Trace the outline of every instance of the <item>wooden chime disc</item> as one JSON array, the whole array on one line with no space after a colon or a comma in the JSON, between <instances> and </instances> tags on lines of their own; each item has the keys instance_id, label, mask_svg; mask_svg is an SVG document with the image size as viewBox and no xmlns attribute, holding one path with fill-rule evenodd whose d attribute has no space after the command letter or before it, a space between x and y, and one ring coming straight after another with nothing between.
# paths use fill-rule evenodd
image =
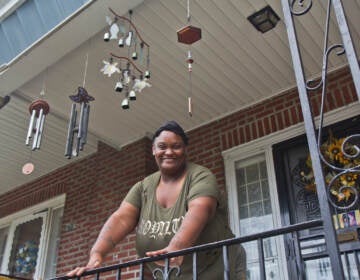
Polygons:
<instances>
[{"instance_id":1,"label":"wooden chime disc","mask_svg":"<svg viewBox=\"0 0 360 280\"><path fill-rule=\"evenodd\" d=\"M34 167L33 163L29 162L25 164L24 165L22 169L22 173L25 175L28 175L32 173L34 169Z\"/></svg>"}]
</instances>

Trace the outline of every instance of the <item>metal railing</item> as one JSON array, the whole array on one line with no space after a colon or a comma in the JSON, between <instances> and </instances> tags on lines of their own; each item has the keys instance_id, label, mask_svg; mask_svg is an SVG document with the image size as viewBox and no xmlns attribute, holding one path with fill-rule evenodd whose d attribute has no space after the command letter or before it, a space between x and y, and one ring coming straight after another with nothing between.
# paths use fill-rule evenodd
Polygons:
<instances>
[{"instance_id":1,"label":"metal railing","mask_svg":"<svg viewBox=\"0 0 360 280\"><path fill-rule=\"evenodd\" d=\"M297 85L301 107L304 119L304 123L312 162L312 167L315 177L317 195L319 200L321 215L324 225L324 237L329 255L333 277L338 280L345 279L337 238L332 219L331 209L329 203L334 207L337 208L331 200L331 186L340 175L355 173L360 174L360 165L353 167L348 170L335 170L340 172L329 185L326 185L323 172L323 164L334 168L324 158L321 154L320 147L320 142L323 125L324 104L326 93L326 86L329 54L334 51L339 55L345 54L348 62L350 71L353 79L355 90L360 101L360 68L342 4L342 0L327 0L326 17L326 21L324 25L324 44L322 64L322 75L320 81L317 83L311 80L306 80L303 69L302 62L294 20L294 17L306 15L311 9L313 5L313 0L281 0L283 9L284 17ZM320 119L317 132L315 128L314 121L308 95L313 91L321 88L322 94L322 99L320 107ZM329 45L329 20L331 16L331 10L335 16L338 29L342 39L336 44ZM359 197L357 190L349 186L344 186L337 191L341 192L350 191L355 194L354 204ZM360 152L360 147L354 146L356 153L348 156L359 156ZM354 135L346 139L344 144L354 138L360 139L360 135ZM345 155L346 153L342 146L343 151ZM346 207L351 207L351 204Z\"/></svg>"},{"instance_id":2,"label":"metal railing","mask_svg":"<svg viewBox=\"0 0 360 280\"><path fill-rule=\"evenodd\" d=\"M116 279L120 280L122 276L122 272L131 267L140 266L140 274L138 279L144 279L144 267L146 263L153 262L161 260L165 260L165 265L162 270L156 269L156 271L152 271L153 279L177 279L176 274L181 273L180 267L169 267L169 258L191 254L193 258L193 275L192 279L198 279L197 272L196 254L201 251L205 251L210 249L221 248L223 253L224 273L224 279L230 279L229 264L229 260L227 254L228 247L237 244L242 244L253 241L257 242L258 259L260 275L260 279L266 279L266 272L264 251L263 242L266 238L282 236L288 234L297 234L301 231L316 228L322 227L323 223L320 219L312 221L291 225L246 236L233 238L211 243L196 246L182 250L153 257L146 257L123 263L99 268L87 271L80 277L74 277L60 276L51 280L79 279L85 276L88 280L91 275L96 279L100 279L105 274L109 276L108 272L112 272L116 275ZM316 256L313 255L306 257L299 256L303 262L315 258L322 258L327 255L328 257L327 248ZM301 239L296 239L299 240L296 246L300 246ZM298 275L304 275L303 272Z\"/></svg>"},{"instance_id":3,"label":"metal railing","mask_svg":"<svg viewBox=\"0 0 360 280\"><path fill-rule=\"evenodd\" d=\"M18 276L11 275L5 274L0 273L0 280L30 280L29 278L25 278Z\"/></svg>"}]
</instances>

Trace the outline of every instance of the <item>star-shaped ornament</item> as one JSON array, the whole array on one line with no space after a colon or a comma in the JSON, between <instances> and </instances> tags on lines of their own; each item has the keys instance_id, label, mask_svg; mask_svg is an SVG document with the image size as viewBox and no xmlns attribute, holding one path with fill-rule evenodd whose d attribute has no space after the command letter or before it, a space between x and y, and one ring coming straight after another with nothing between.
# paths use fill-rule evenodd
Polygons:
<instances>
[{"instance_id":1,"label":"star-shaped ornament","mask_svg":"<svg viewBox=\"0 0 360 280\"><path fill-rule=\"evenodd\" d=\"M117 66L118 63L116 62L112 63L107 61L103 61L104 65L102 69L99 71L103 72L104 75L108 75L108 77L112 77L110 76L115 73L115 72L120 73L120 69Z\"/></svg>"},{"instance_id":2,"label":"star-shaped ornament","mask_svg":"<svg viewBox=\"0 0 360 280\"><path fill-rule=\"evenodd\" d=\"M146 80L148 79L139 80L141 79L135 79L134 85L133 88L134 91L140 92L146 87L151 87L151 84Z\"/></svg>"}]
</instances>

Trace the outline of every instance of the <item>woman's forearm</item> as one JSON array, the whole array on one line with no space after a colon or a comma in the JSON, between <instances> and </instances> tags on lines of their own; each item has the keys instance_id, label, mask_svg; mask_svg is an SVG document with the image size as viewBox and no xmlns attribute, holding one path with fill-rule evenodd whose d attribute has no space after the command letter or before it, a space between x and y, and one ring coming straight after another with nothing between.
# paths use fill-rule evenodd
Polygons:
<instances>
[{"instance_id":1,"label":"woman's forearm","mask_svg":"<svg viewBox=\"0 0 360 280\"><path fill-rule=\"evenodd\" d=\"M104 256L112 250L116 245L118 243L125 238L127 234L131 232L135 227L137 225L139 210L130 204L126 203L122 203L118 210L113 213L106 222L102 228L95 243L90 251L90 255L96 253Z\"/></svg>"},{"instance_id":2,"label":"woman's forearm","mask_svg":"<svg viewBox=\"0 0 360 280\"><path fill-rule=\"evenodd\" d=\"M189 204L189 209L178 231L174 236L170 242L169 247L178 249L182 249L190 247L194 245L200 234L205 226L208 222L213 216L216 210L216 199L208 197L196 199Z\"/></svg>"}]
</instances>

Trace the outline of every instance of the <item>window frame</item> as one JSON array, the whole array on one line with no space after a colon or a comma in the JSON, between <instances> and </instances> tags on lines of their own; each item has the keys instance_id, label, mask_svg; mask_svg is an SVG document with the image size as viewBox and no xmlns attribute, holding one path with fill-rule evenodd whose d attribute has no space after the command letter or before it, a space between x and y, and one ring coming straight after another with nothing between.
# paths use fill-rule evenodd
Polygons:
<instances>
[{"instance_id":1,"label":"window frame","mask_svg":"<svg viewBox=\"0 0 360 280\"><path fill-rule=\"evenodd\" d=\"M14 232L17 226L25 222L41 217L44 219L42 226L40 239L39 250L35 272L34 279L43 279L45 271L45 265L49 247L50 235L52 231L53 211L59 208L64 207L66 195L64 194L47 201L33 206L27 209L25 209L0 219L0 228L9 227L4 253L2 264L0 264L0 272L3 273L8 274L8 265L10 258L11 250L13 243Z\"/></svg>"}]
</instances>

